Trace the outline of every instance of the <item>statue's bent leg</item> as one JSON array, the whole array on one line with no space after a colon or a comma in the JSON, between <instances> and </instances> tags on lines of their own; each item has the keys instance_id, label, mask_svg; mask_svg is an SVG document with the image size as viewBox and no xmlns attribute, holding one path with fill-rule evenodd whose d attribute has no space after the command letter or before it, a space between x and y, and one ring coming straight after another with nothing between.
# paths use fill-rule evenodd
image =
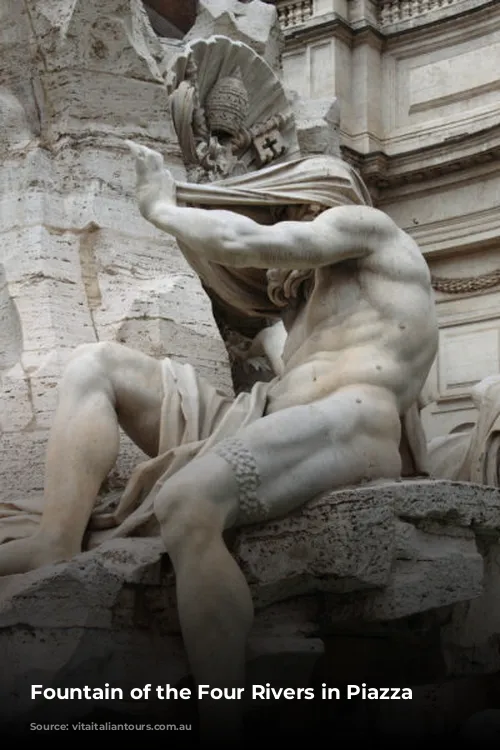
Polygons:
<instances>
[{"instance_id":1,"label":"statue's bent leg","mask_svg":"<svg viewBox=\"0 0 500 750\"><path fill-rule=\"evenodd\" d=\"M253 617L251 596L243 575L223 542L222 531L231 526L259 522L282 516L323 491L376 478L395 478L400 476L401 464L399 453L400 421L393 399L380 389L351 388L316 403L287 409L262 418L216 445L213 451L195 460L166 481L155 498L155 511L161 526L161 533L175 570L180 621L186 648L196 683L220 687L243 687L245 648ZM203 731L219 734L241 720L241 701L208 701L205 697L199 704Z\"/></svg>"},{"instance_id":2,"label":"statue's bent leg","mask_svg":"<svg viewBox=\"0 0 500 750\"><path fill-rule=\"evenodd\" d=\"M159 423L163 394L161 362L123 346L110 342L84 345L76 349L65 370L59 388L58 404L47 447L44 509L39 529L32 537L0 544L0 575L22 573L49 563L70 558L81 551L82 539L101 485L117 459L119 447L119 423L141 449L153 455L157 449L159 436Z\"/></svg>"}]
</instances>

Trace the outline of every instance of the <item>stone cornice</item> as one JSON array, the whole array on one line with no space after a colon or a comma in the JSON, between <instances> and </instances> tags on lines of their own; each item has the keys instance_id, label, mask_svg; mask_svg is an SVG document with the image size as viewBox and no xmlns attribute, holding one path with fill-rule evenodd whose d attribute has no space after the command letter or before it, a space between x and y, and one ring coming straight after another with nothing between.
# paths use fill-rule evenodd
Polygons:
<instances>
[{"instance_id":1,"label":"stone cornice","mask_svg":"<svg viewBox=\"0 0 500 750\"><path fill-rule=\"evenodd\" d=\"M469 254L478 250L488 250L498 256L498 238L500 234L500 218L498 209L490 209L473 212L460 217L454 216L420 226L402 226L410 234L417 243L426 257L457 257L459 253ZM497 317L497 311L493 316ZM383 210L385 206L380 206Z\"/></svg>"},{"instance_id":2,"label":"stone cornice","mask_svg":"<svg viewBox=\"0 0 500 750\"><path fill-rule=\"evenodd\" d=\"M406 22L384 26L375 24L366 19L350 22L335 12L312 17L301 24L284 29L283 32L287 50L304 44L326 38L337 38L352 47L365 42L379 48L397 45L417 44L432 45L435 34L443 35L443 27L446 29L444 33L453 37L460 37L466 29L468 33L479 33L479 27L486 23L498 24L498 17L492 17L490 11L497 6L497 0L489 0L489 2L479 5L461 5L455 13L438 16L434 13L428 14L427 21L423 20L416 25L410 25ZM485 33L483 28L480 33Z\"/></svg>"},{"instance_id":3,"label":"stone cornice","mask_svg":"<svg viewBox=\"0 0 500 750\"><path fill-rule=\"evenodd\" d=\"M400 154L388 155L382 151L363 154L345 145L341 145L342 156L359 170L369 186L381 190L431 179L454 173L492 162L500 162L500 123L492 127L473 134L465 134L432 146Z\"/></svg>"},{"instance_id":4,"label":"stone cornice","mask_svg":"<svg viewBox=\"0 0 500 750\"><path fill-rule=\"evenodd\" d=\"M496 0L493 0L486 5L471 8L453 16L443 18L421 26L388 32L384 29L383 34L388 50L393 54L398 52L399 48L403 49L411 46L412 54L421 53L435 49L436 41L448 45L457 44L462 41L469 41L473 38L497 29L500 24L500 18L498 13L492 14L491 10L497 7Z\"/></svg>"},{"instance_id":5,"label":"stone cornice","mask_svg":"<svg viewBox=\"0 0 500 750\"><path fill-rule=\"evenodd\" d=\"M427 34L432 29L438 27L442 28L443 24L455 24L462 19L465 19L472 14L488 12L491 8L497 6L497 0L483 0L479 3L475 0L466 0L456 5L451 5L446 8L441 8L434 10L428 11L424 14L393 23L380 24L380 28L385 37L389 39L410 34Z\"/></svg>"},{"instance_id":6,"label":"stone cornice","mask_svg":"<svg viewBox=\"0 0 500 750\"><path fill-rule=\"evenodd\" d=\"M343 41L349 46L354 46L359 43L368 43L378 48L382 48L384 41L384 36L377 27L367 22L363 22L355 26L350 25L345 19L335 13L330 13L318 17L314 17L299 26L284 30L286 49L291 49L309 42L332 37Z\"/></svg>"}]
</instances>

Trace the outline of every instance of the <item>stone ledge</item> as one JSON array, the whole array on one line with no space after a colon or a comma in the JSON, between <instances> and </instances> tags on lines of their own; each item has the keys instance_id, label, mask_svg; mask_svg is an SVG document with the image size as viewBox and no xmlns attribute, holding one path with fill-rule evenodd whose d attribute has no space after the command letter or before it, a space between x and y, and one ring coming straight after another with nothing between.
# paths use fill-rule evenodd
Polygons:
<instances>
[{"instance_id":1,"label":"stone ledge","mask_svg":"<svg viewBox=\"0 0 500 750\"><path fill-rule=\"evenodd\" d=\"M298 512L282 520L249 528L239 535L234 550L252 587L255 603L260 606L315 591L346 595L361 591L378 590L379 607L370 606L367 618L393 619L472 598L480 594L483 563L476 546L476 535L495 537L500 533L500 494L496 489L446 481L417 480L383 483L333 492L312 501ZM359 610L356 617L364 617Z\"/></svg>"},{"instance_id":2,"label":"stone ledge","mask_svg":"<svg viewBox=\"0 0 500 750\"><path fill-rule=\"evenodd\" d=\"M249 581L257 610L300 596L322 593L345 595L375 591L387 598L396 597L402 585L415 587L414 602L398 606L393 602L393 615L385 611L381 619L391 619L474 598L481 593L483 559L476 545L477 538L495 541L500 534L500 492L494 488L442 480L404 481L373 484L332 492L318 497L284 519L248 527L238 531L229 545ZM88 625L90 617L93 627L106 628L113 624L112 610L123 589L163 590L174 608L174 579L160 539L138 539L114 540L76 557L68 563L52 565L24 575L0 578L0 627L9 627L20 621L32 627L69 625L74 626Z\"/></svg>"},{"instance_id":3,"label":"stone ledge","mask_svg":"<svg viewBox=\"0 0 500 750\"><path fill-rule=\"evenodd\" d=\"M360 628L375 621L385 623L418 614L468 605L473 600L484 598L484 582L491 573L490 549L494 550L500 533L500 493L497 489L443 481L418 480L373 484L322 495L285 519L240 530L229 545L244 571L251 586L257 614L249 652L254 663L302 652L301 671L304 675L304 660L317 658L322 627L354 623ZM0 580L0 641L5 657L0 689L6 696L0 714L20 714L34 707L27 694L30 684L102 684L105 680L126 689L143 683L176 684L188 674L176 612L174 577L160 540L128 539L109 542L66 563ZM478 653L477 644L460 638L469 621L462 611L449 644L456 664L465 648ZM493 612L486 628L482 619L481 643L485 644L485 661L491 658L488 648L500 634L500 613Z\"/></svg>"}]
</instances>

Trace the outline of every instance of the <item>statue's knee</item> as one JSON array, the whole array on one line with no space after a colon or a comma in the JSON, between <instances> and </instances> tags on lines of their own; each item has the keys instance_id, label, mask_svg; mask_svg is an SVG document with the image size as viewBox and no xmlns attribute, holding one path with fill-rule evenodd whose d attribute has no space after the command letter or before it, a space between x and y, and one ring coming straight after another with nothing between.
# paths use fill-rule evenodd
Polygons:
<instances>
[{"instance_id":1,"label":"statue's knee","mask_svg":"<svg viewBox=\"0 0 500 750\"><path fill-rule=\"evenodd\" d=\"M178 482L174 476L159 490L154 501L154 511L161 528L161 535L167 549L171 553L177 549L195 546L204 546L213 535L215 526L213 511L208 503L200 499L200 486L193 483L189 480L185 482Z\"/></svg>"},{"instance_id":2,"label":"statue's knee","mask_svg":"<svg viewBox=\"0 0 500 750\"><path fill-rule=\"evenodd\" d=\"M189 486L185 483L178 482L175 476L163 484L164 485L158 491L154 500L154 511L158 521L162 528L179 528L181 531L184 526L188 527L190 523L194 523L193 514L188 511L193 502L190 500L191 492Z\"/></svg>"},{"instance_id":3,"label":"statue's knee","mask_svg":"<svg viewBox=\"0 0 500 750\"><path fill-rule=\"evenodd\" d=\"M70 387L77 388L102 387L108 379L106 374L108 369L106 363L109 358L112 346L112 342L95 342L97 343L83 344L75 349L67 363L63 376L61 386L67 389Z\"/></svg>"},{"instance_id":4,"label":"statue's knee","mask_svg":"<svg viewBox=\"0 0 500 750\"><path fill-rule=\"evenodd\" d=\"M91 359L100 362L109 361L116 357L116 350L125 348L115 342L105 341L95 342L78 345L73 351L69 361L78 361L82 359Z\"/></svg>"}]
</instances>

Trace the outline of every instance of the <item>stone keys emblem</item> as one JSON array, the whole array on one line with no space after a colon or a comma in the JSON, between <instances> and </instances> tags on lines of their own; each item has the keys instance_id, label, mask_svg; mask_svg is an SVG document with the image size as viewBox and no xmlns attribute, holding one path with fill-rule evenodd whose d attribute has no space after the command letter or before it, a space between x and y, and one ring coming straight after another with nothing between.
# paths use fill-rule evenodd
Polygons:
<instances>
[{"instance_id":1,"label":"stone keys emblem","mask_svg":"<svg viewBox=\"0 0 500 750\"><path fill-rule=\"evenodd\" d=\"M287 148L281 133L285 120L281 114L274 115L264 122L247 127L246 123L250 108L250 97L243 80L241 69L237 66L229 75L219 77L205 97L204 103L199 100L196 65L191 57L187 68L185 79L171 96L171 104L174 123L186 164L190 181L201 183L243 174L249 170L241 158L249 149L253 148L255 162L258 168L268 164L284 154ZM190 134L185 132L189 121Z\"/></svg>"}]
</instances>

